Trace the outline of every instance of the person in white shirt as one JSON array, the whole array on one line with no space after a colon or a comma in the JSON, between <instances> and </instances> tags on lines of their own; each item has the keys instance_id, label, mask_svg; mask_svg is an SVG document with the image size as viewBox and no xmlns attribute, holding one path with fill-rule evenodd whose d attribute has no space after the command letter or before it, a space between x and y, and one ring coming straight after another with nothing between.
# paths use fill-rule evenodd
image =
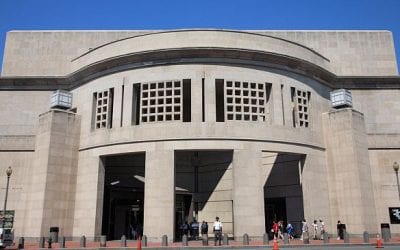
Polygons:
<instances>
[{"instance_id":1,"label":"person in white shirt","mask_svg":"<svg viewBox=\"0 0 400 250\"><path fill-rule=\"evenodd\" d=\"M318 220L320 221L320 239L322 240L324 239L325 229L325 224L323 220L322 219Z\"/></svg>"},{"instance_id":2,"label":"person in white shirt","mask_svg":"<svg viewBox=\"0 0 400 250\"><path fill-rule=\"evenodd\" d=\"M222 232L222 224L219 220L219 217L216 217L216 220L213 225L214 239L214 244L216 247L217 241L218 240L219 242L219 246L221 246Z\"/></svg>"}]
</instances>

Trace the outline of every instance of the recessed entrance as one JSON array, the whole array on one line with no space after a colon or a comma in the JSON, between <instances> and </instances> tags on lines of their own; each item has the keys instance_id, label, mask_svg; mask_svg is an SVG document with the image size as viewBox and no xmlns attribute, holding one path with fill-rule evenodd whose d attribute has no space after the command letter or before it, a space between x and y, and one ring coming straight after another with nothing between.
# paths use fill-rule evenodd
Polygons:
<instances>
[{"instance_id":1,"label":"recessed entrance","mask_svg":"<svg viewBox=\"0 0 400 250\"><path fill-rule=\"evenodd\" d=\"M265 220L266 232L270 232L274 221L282 221L284 226L286 226L289 221L292 224L296 233L301 233L301 222L304 217L303 196L301 182L301 177L305 156L291 153L263 152L263 163L266 168L271 170L264 187L264 198Z\"/></svg>"},{"instance_id":2,"label":"recessed entrance","mask_svg":"<svg viewBox=\"0 0 400 250\"><path fill-rule=\"evenodd\" d=\"M233 186L232 175L232 161L233 151L175 151L175 240L180 240L182 236L182 224L185 222L192 223L195 219L199 222L206 221L209 225L209 232L212 233L212 224L216 216L220 217L224 224L224 232L229 234L233 233L233 221L232 190Z\"/></svg>"},{"instance_id":3,"label":"recessed entrance","mask_svg":"<svg viewBox=\"0 0 400 250\"><path fill-rule=\"evenodd\" d=\"M107 235L107 239L114 240L120 239L123 234L129 239L136 239L143 231L144 195L145 157L144 153L134 154L115 155L102 157L105 169L104 190L102 229L102 234Z\"/></svg>"}]
</instances>

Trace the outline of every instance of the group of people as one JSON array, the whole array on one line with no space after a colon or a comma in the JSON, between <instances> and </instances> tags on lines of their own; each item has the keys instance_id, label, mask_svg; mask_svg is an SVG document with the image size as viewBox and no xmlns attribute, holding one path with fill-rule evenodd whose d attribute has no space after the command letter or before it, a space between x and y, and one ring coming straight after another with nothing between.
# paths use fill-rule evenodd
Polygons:
<instances>
[{"instance_id":1,"label":"group of people","mask_svg":"<svg viewBox=\"0 0 400 250\"><path fill-rule=\"evenodd\" d=\"M195 220L189 225L187 221L184 222L181 226L182 235L186 235L187 237L191 237L195 239L196 240L198 240L199 236L199 231L200 227L199 223ZM208 223L204 221L203 221L201 225L201 232L202 236L203 236L208 233Z\"/></svg>"},{"instance_id":2,"label":"group of people","mask_svg":"<svg viewBox=\"0 0 400 250\"><path fill-rule=\"evenodd\" d=\"M189 225L187 221L186 221L181 225L181 229L182 235L186 235L187 237L191 237L196 240L198 240L199 236L199 229L201 229L202 238L208 236L208 223L205 221L203 221L200 227L199 223L195 220ZM222 224L219 219L219 217L216 217L216 220L213 225L214 239L214 244L216 247L217 243L218 242L220 246L221 245L222 235Z\"/></svg>"},{"instance_id":3,"label":"group of people","mask_svg":"<svg viewBox=\"0 0 400 250\"><path fill-rule=\"evenodd\" d=\"M273 237L275 240L284 239L283 232L284 234L284 228L283 221L274 221L272 227L271 232L273 233ZM286 231L290 240L294 238L294 229L291 223L287 222L289 223L286 226Z\"/></svg>"},{"instance_id":4,"label":"group of people","mask_svg":"<svg viewBox=\"0 0 400 250\"><path fill-rule=\"evenodd\" d=\"M304 233L311 233L312 235L312 239L316 240L318 239L323 240L326 229L324 221L321 219L319 219L319 222L315 219L311 225L311 232L310 232L309 227L309 226L304 218L302 221L302 232L299 240L303 240L303 235ZM284 239L284 232L286 232L288 236L288 239L291 240L296 236L296 233L293 226L290 222L287 223L285 228L283 221L274 221L272 227L271 231L273 234L273 238L277 240Z\"/></svg>"},{"instance_id":5,"label":"group of people","mask_svg":"<svg viewBox=\"0 0 400 250\"><path fill-rule=\"evenodd\" d=\"M324 235L326 231L325 224L323 220L321 219L319 219L319 224L317 220L314 220L312 224L311 225L312 235L312 239L316 240L318 239L322 240L324 239ZM302 234L300 239L302 240L303 238L303 234L305 233L309 233L309 228L307 223L305 219L303 219L302 224Z\"/></svg>"}]
</instances>

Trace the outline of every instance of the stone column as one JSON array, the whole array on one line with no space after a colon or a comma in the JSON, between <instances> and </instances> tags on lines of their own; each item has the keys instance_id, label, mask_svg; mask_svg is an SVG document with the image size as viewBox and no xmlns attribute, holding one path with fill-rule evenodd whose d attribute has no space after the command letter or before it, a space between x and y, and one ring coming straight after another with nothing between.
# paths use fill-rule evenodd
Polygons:
<instances>
[{"instance_id":1,"label":"stone column","mask_svg":"<svg viewBox=\"0 0 400 250\"><path fill-rule=\"evenodd\" d=\"M341 222L346 224L347 231L351 234L361 234L365 231L372 233L378 233L378 227L374 199L373 186L369 159L367 135L365 129L365 123L363 114L350 108L336 110L323 114L323 120L324 134L327 151L327 167L329 179L329 194L333 220L341 220Z\"/></svg>"},{"instance_id":2,"label":"stone column","mask_svg":"<svg viewBox=\"0 0 400 250\"><path fill-rule=\"evenodd\" d=\"M154 151L146 151L145 174L144 221L144 234L152 241L157 240L161 240L162 235L167 235L168 239L172 240L174 235L174 200L175 194L174 190L175 182L174 177L175 173L174 162L174 151L161 149L161 150L154 149Z\"/></svg>"},{"instance_id":3,"label":"stone column","mask_svg":"<svg viewBox=\"0 0 400 250\"><path fill-rule=\"evenodd\" d=\"M260 174L262 165L262 154L261 150L247 149L242 150L235 150L233 157L233 180L234 184L233 193L234 234L235 238L243 236L246 233L252 237L257 237L261 239L265 231L264 206L264 199L262 177Z\"/></svg>"}]
</instances>

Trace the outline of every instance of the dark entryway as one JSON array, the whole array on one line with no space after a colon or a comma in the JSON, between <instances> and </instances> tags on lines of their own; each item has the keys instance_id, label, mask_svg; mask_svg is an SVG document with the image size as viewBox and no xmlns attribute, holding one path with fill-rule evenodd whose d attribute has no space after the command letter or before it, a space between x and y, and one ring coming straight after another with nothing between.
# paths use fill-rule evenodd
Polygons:
<instances>
[{"instance_id":1,"label":"dark entryway","mask_svg":"<svg viewBox=\"0 0 400 250\"><path fill-rule=\"evenodd\" d=\"M286 205L286 203L285 198L267 198L264 203L265 207L265 223L267 231L268 232L270 232L274 221L280 221L287 222Z\"/></svg>"},{"instance_id":2,"label":"dark entryway","mask_svg":"<svg viewBox=\"0 0 400 250\"><path fill-rule=\"evenodd\" d=\"M102 158L105 170L104 193L103 211L102 230L102 234L107 236L107 239L112 240L120 239L123 234L129 239L135 239L142 234L143 230L144 200L144 172L145 156L143 152L142 154L133 154L106 156Z\"/></svg>"},{"instance_id":3,"label":"dark entryway","mask_svg":"<svg viewBox=\"0 0 400 250\"><path fill-rule=\"evenodd\" d=\"M267 178L264 188L264 196L265 222L266 232L271 232L272 225L274 220L278 221L282 221L284 228L289 221L293 226L296 234L301 234L301 221L304 217L303 196L301 178L302 180L302 172L304 164L305 155L291 153L277 152L264 152L265 169L271 169L269 176Z\"/></svg>"}]
</instances>

